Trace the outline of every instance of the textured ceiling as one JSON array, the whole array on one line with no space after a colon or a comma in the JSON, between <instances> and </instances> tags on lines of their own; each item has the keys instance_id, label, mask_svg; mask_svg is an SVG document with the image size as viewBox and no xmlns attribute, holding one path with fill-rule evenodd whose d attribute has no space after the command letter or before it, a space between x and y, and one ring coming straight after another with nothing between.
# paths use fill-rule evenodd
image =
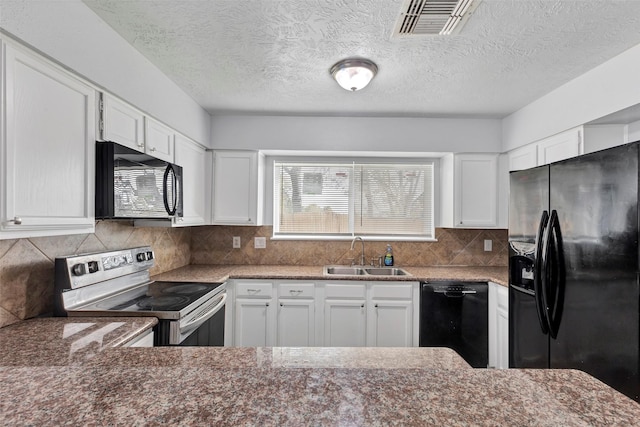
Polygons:
<instances>
[{"instance_id":1,"label":"textured ceiling","mask_svg":"<svg viewBox=\"0 0 640 427\"><path fill-rule=\"evenodd\" d=\"M83 0L97 14L212 114L233 112L240 113L346 115L503 117L640 42L640 0L482 0L458 36L416 36L398 39L390 38L403 3L399 0ZM378 64L379 74L366 89L353 93L342 90L331 78L327 70L338 60L352 56L367 57Z\"/></svg>"}]
</instances>

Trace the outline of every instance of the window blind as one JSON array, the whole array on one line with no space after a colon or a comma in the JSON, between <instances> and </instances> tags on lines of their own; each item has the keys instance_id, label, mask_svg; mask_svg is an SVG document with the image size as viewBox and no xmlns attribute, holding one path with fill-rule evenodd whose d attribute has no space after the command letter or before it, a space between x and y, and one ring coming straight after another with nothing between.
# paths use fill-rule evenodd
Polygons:
<instances>
[{"instance_id":1,"label":"window blind","mask_svg":"<svg viewBox=\"0 0 640 427\"><path fill-rule=\"evenodd\" d=\"M328 163L293 163L276 161L274 165L274 235L316 235L320 236L361 235L408 236L433 237L433 163L419 164Z\"/></svg>"}]
</instances>

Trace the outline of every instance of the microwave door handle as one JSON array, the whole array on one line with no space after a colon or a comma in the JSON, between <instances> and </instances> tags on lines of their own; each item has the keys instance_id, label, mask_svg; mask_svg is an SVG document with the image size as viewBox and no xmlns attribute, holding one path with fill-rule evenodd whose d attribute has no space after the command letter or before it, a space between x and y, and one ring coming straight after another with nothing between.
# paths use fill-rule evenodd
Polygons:
<instances>
[{"instance_id":1,"label":"microwave door handle","mask_svg":"<svg viewBox=\"0 0 640 427\"><path fill-rule=\"evenodd\" d=\"M176 195L174 190L173 201L173 206L169 207L167 194L169 174L171 173L172 177L175 178L175 172L172 165L168 164L165 170L163 180L163 200L166 212L170 215L175 215L177 206L175 199ZM172 187L176 187L172 180Z\"/></svg>"}]
</instances>

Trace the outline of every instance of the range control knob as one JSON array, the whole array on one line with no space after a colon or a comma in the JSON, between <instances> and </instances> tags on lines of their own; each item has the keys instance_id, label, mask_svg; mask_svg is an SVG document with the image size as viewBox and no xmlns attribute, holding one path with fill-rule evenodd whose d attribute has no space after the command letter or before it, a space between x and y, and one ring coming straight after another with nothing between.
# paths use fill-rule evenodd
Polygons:
<instances>
[{"instance_id":1,"label":"range control knob","mask_svg":"<svg viewBox=\"0 0 640 427\"><path fill-rule=\"evenodd\" d=\"M147 258L148 260L152 260L154 257L154 256L152 251L148 251L147 253L146 251Z\"/></svg>"},{"instance_id":2,"label":"range control knob","mask_svg":"<svg viewBox=\"0 0 640 427\"><path fill-rule=\"evenodd\" d=\"M85 264L76 264L72 266L71 270L74 275L79 276L83 275L87 273Z\"/></svg>"},{"instance_id":3,"label":"range control knob","mask_svg":"<svg viewBox=\"0 0 640 427\"><path fill-rule=\"evenodd\" d=\"M139 263L140 262L146 261L147 258L145 253L143 252L141 252L136 255L136 259Z\"/></svg>"}]
</instances>

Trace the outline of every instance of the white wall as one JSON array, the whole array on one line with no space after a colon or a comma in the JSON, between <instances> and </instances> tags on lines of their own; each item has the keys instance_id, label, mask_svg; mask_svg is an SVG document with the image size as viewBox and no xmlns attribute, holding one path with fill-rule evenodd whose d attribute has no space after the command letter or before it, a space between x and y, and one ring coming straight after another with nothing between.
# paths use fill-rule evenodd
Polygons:
<instances>
[{"instance_id":1,"label":"white wall","mask_svg":"<svg viewBox=\"0 0 640 427\"><path fill-rule=\"evenodd\" d=\"M371 117L325 117L257 116L229 115L212 117L211 126L211 140L213 148L222 149L310 150L349 151L432 152L501 152L501 120L481 119L387 118Z\"/></svg>"},{"instance_id":2,"label":"white wall","mask_svg":"<svg viewBox=\"0 0 640 427\"><path fill-rule=\"evenodd\" d=\"M640 103L640 45L637 45L524 107L503 120L503 151L507 151L586 123L623 109Z\"/></svg>"},{"instance_id":3,"label":"white wall","mask_svg":"<svg viewBox=\"0 0 640 427\"><path fill-rule=\"evenodd\" d=\"M210 115L158 69L123 39L82 2L78 0L57 1L53 0L0 0L0 28L25 42L91 81L124 99L144 111L204 145L209 145L210 127Z\"/></svg>"}]
</instances>

